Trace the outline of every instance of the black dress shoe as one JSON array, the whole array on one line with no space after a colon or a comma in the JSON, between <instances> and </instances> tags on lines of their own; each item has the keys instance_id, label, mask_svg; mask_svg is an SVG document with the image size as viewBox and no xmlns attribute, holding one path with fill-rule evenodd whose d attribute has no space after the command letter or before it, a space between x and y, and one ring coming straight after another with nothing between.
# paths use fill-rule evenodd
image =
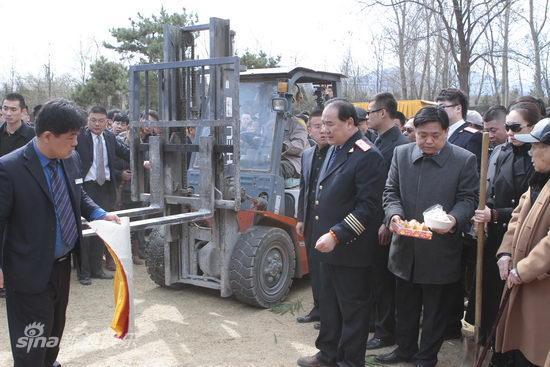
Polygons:
<instances>
[{"instance_id":1,"label":"black dress shoe","mask_svg":"<svg viewBox=\"0 0 550 367\"><path fill-rule=\"evenodd\" d=\"M395 364L403 362L410 362L412 358L408 358L400 356L397 349L395 349L395 350L391 352L386 354L382 354L375 357L376 362L383 364Z\"/></svg>"},{"instance_id":2,"label":"black dress shoe","mask_svg":"<svg viewBox=\"0 0 550 367\"><path fill-rule=\"evenodd\" d=\"M393 340L388 340L380 338L374 337L368 341L367 344L366 349L369 350L373 350L382 348L394 345L395 344Z\"/></svg>"},{"instance_id":3,"label":"black dress shoe","mask_svg":"<svg viewBox=\"0 0 550 367\"><path fill-rule=\"evenodd\" d=\"M311 316L309 313L308 315L302 316L297 317L297 322L300 323L309 323L317 321L318 321L321 319L317 316Z\"/></svg>"},{"instance_id":4,"label":"black dress shoe","mask_svg":"<svg viewBox=\"0 0 550 367\"><path fill-rule=\"evenodd\" d=\"M113 275L104 273L105 272L100 272L102 273L92 274L92 278L101 279L113 279Z\"/></svg>"},{"instance_id":5,"label":"black dress shoe","mask_svg":"<svg viewBox=\"0 0 550 367\"><path fill-rule=\"evenodd\" d=\"M316 322L314 325L314 329L316 330L320 330L321 326L321 323L320 322Z\"/></svg>"},{"instance_id":6,"label":"black dress shoe","mask_svg":"<svg viewBox=\"0 0 550 367\"><path fill-rule=\"evenodd\" d=\"M87 286L92 284L92 282L90 278L82 278L80 279L79 280L80 284Z\"/></svg>"}]
</instances>

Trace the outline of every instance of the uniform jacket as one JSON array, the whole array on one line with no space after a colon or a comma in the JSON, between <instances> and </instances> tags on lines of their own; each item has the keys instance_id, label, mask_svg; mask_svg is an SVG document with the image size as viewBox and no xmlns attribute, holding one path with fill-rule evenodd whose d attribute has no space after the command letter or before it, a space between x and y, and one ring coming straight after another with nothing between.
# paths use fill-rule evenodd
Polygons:
<instances>
[{"instance_id":1,"label":"uniform jacket","mask_svg":"<svg viewBox=\"0 0 550 367\"><path fill-rule=\"evenodd\" d=\"M284 120L285 122L283 141L283 150L281 159L289 161L295 168L297 173L300 174L301 168L301 156L304 150L310 147L307 130L303 121L296 118L289 118Z\"/></svg>"},{"instance_id":2,"label":"uniform jacket","mask_svg":"<svg viewBox=\"0 0 550 367\"><path fill-rule=\"evenodd\" d=\"M331 253L321 253L321 262L339 266L364 267L372 265L372 252L377 243L377 233L382 214L380 209L384 182L383 156L358 130L342 147L329 168L327 168L332 153L335 148L331 147L328 151L321 171L316 190L316 200L311 214L319 224L314 229L314 238L318 238L332 229L338 238L339 242Z\"/></svg>"},{"instance_id":3,"label":"uniform jacket","mask_svg":"<svg viewBox=\"0 0 550 367\"><path fill-rule=\"evenodd\" d=\"M481 132L469 126L469 122L465 122L449 137L448 141L453 144L465 149L471 152L476 156L478 165L478 172L480 165L481 159L482 137Z\"/></svg>"},{"instance_id":4,"label":"uniform jacket","mask_svg":"<svg viewBox=\"0 0 550 367\"><path fill-rule=\"evenodd\" d=\"M377 146L384 158L386 167L386 176L389 171L395 148L398 146L410 143L409 139L401 133L398 127L394 126L379 137L381 139L379 144Z\"/></svg>"},{"instance_id":5,"label":"uniform jacket","mask_svg":"<svg viewBox=\"0 0 550 367\"><path fill-rule=\"evenodd\" d=\"M387 224L394 215L399 215L402 219L423 221L423 212L433 205L440 204L446 212L457 220L457 229L454 233L442 235L434 233L432 240L424 240L394 235L390 248L389 269L397 276L408 281L421 284L448 284L457 282L460 278L462 242L459 232L470 222L478 203L479 180L476 168L475 156L471 153L447 142L438 155L424 158L420 149L415 143L399 146L395 150L384 193L384 203L385 217Z\"/></svg>"},{"instance_id":6,"label":"uniform jacket","mask_svg":"<svg viewBox=\"0 0 550 367\"><path fill-rule=\"evenodd\" d=\"M521 198L519 204L514 210L506 233L498 253L508 253L512 254L513 267L517 269L523 284L512 289L509 301L497 330L496 341L496 350L503 352L519 349L531 363L541 366L544 364L550 349L550 314L549 310L550 300L550 181L548 181L533 204L530 198L530 189Z\"/></svg>"},{"instance_id":7,"label":"uniform jacket","mask_svg":"<svg viewBox=\"0 0 550 367\"><path fill-rule=\"evenodd\" d=\"M3 265L6 287L20 292L31 293L38 293L45 290L54 264L56 233L56 219L54 203L40 162L31 141L23 147L0 158L0 229L4 228L3 254L0 260ZM79 238L75 247L77 252L81 239L81 215L88 219L97 206L82 189L82 184L76 181L81 179L80 162L77 154L73 153L70 157L61 161L67 179L68 189L78 228Z\"/></svg>"},{"instance_id":8,"label":"uniform jacket","mask_svg":"<svg viewBox=\"0 0 550 367\"><path fill-rule=\"evenodd\" d=\"M300 178L300 190L298 202L297 217L299 222L305 222L308 212L308 197L310 189L316 189L314 188L310 188L309 186L312 163L315 153L317 146L312 146L304 151L301 157L301 166L302 168Z\"/></svg>"},{"instance_id":9,"label":"uniform jacket","mask_svg":"<svg viewBox=\"0 0 550 367\"><path fill-rule=\"evenodd\" d=\"M21 126L18 131L18 137L17 146L18 148L23 146L29 142L35 135L35 129L24 122L22 122ZM6 123L3 123L0 127L0 134L3 134L6 128Z\"/></svg>"},{"instance_id":10,"label":"uniform jacket","mask_svg":"<svg viewBox=\"0 0 550 367\"><path fill-rule=\"evenodd\" d=\"M107 130L104 130L103 135L107 151L108 161L108 165L110 172L110 177L113 184L113 188L117 188L117 180L120 180L121 174L120 165L117 165L117 159L122 159L128 162L129 160L129 148L117 139L113 133ZM92 135L90 129L84 129L79 133L78 140L78 144L76 148L82 162L81 173L81 177L85 178L93 162L94 154Z\"/></svg>"}]
</instances>

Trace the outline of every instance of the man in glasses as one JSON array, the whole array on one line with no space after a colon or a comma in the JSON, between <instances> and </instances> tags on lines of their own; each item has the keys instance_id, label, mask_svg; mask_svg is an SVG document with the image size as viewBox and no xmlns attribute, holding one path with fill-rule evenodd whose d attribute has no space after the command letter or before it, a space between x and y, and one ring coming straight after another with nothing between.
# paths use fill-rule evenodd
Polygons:
<instances>
[{"instance_id":1,"label":"man in glasses","mask_svg":"<svg viewBox=\"0 0 550 367\"><path fill-rule=\"evenodd\" d=\"M467 97L461 90L453 88L448 88L442 90L436 99L438 103L439 108L445 111L449 119L449 125L447 139L449 143L456 145L469 151L476 155L477 159L477 170L479 171L481 156L482 135L480 131L472 127L465 121L468 109L468 101ZM446 339L457 339L461 338L462 320L464 313L464 298L467 294L466 287L466 280L464 276L456 286L454 307L451 311L448 328L446 335ZM473 277L473 269L469 269L471 265L475 267L473 257L475 246L475 241L469 233L471 228L465 226L462 235L464 241L463 266L464 269L463 274L468 274L468 278Z\"/></svg>"},{"instance_id":2,"label":"man in glasses","mask_svg":"<svg viewBox=\"0 0 550 367\"><path fill-rule=\"evenodd\" d=\"M393 275L388 269L389 247L392 235L386 224L380 223L378 234L378 246L375 247L374 258L373 290L372 295L375 326L375 332L373 338L368 341L367 346L368 351L393 345L395 341L395 280ZM397 115L397 101L391 93L378 93L369 106L369 124L377 132L378 136L374 143L384 158L384 182L386 180L390 167L395 147L409 143L408 138L403 135L399 127L395 125L394 121Z\"/></svg>"}]
</instances>

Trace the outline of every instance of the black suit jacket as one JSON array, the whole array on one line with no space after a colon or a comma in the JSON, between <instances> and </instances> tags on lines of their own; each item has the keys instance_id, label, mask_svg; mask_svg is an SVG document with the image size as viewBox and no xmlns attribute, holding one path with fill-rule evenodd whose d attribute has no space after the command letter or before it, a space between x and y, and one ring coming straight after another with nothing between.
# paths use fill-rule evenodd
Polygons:
<instances>
[{"instance_id":1,"label":"black suit jacket","mask_svg":"<svg viewBox=\"0 0 550 367\"><path fill-rule=\"evenodd\" d=\"M327 263L340 266L362 267L371 266L373 262L372 255L373 247L377 245L377 234L382 215L382 206L381 201L384 184L384 162L382 154L359 131L345 143L329 168L327 169L334 146L329 149L319 177L316 193L316 203L311 210L315 220L320 224L314 227L314 238L318 238L332 229L339 241L332 253L321 253L321 261Z\"/></svg>"},{"instance_id":2,"label":"black suit jacket","mask_svg":"<svg viewBox=\"0 0 550 367\"><path fill-rule=\"evenodd\" d=\"M453 144L465 149L473 153L476 157L478 165L478 172L480 168L481 157L482 141L482 136L481 132L471 127L470 127L469 123L465 122L449 137L448 141Z\"/></svg>"},{"instance_id":3,"label":"black suit jacket","mask_svg":"<svg viewBox=\"0 0 550 367\"><path fill-rule=\"evenodd\" d=\"M110 172L110 179L113 184L113 189L117 188L117 182L121 177L121 165L117 164L117 159L121 159L128 162L130 158L129 148L117 139L113 133L107 130L104 130L103 135L107 149L108 165ZM86 128L81 131L78 137L78 144L76 148L82 162L81 173L81 178L85 178L92 165L94 157L92 134L89 129Z\"/></svg>"},{"instance_id":4,"label":"black suit jacket","mask_svg":"<svg viewBox=\"0 0 550 367\"><path fill-rule=\"evenodd\" d=\"M4 227L5 233L1 246L3 250L0 260L4 273L6 287L20 292L31 293L38 293L45 290L54 264L56 233L56 218L54 204L41 164L31 141L25 146L0 158L0 233ZM80 162L77 154L73 153L70 157L62 161L78 229L79 237L75 249L78 250L81 239L81 215L89 220L93 211L99 207L88 196L77 181L81 179Z\"/></svg>"},{"instance_id":5,"label":"black suit jacket","mask_svg":"<svg viewBox=\"0 0 550 367\"><path fill-rule=\"evenodd\" d=\"M301 162L300 189L298 204L297 218L299 222L305 222L307 217L308 211L308 201L307 199L311 188L309 186L311 170L313 160L315 153L316 145L304 150L304 151L301 157Z\"/></svg>"},{"instance_id":6,"label":"black suit jacket","mask_svg":"<svg viewBox=\"0 0 550 367\"><path fill-rule=\"evenodd\" d=\"M410 143L409 139L401 133L398 127L394 126L392 128L380 136L379 136L381 143L377 146L385 160L386 176L390 169L391 163L395 148L398 146Z\"/></svg>"}]
</instances>

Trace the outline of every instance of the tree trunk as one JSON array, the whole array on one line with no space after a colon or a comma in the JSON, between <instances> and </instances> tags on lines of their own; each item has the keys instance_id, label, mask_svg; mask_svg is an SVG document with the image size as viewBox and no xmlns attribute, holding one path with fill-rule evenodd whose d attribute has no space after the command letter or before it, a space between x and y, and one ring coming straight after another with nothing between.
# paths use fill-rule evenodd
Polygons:
<instances>
[{"instance_id":1,"label":"tree trunk","mask_svg":"<svg viewBox=\"0 0 550 367\"><path fill-rule=\"evenodd\" d=\"M503 33L503 42L502 65L501 90L501 100L503 105L507 106L509 102L509 79L508 62L509 40L510 10L511 12L511 0L507 0L506 8L504 16Z\"/></svg>"},{"instance_id":2,"label":"tree trunk","mask_svg":"<svg viewBox=\"0 0 550 367\"><path fill-rule=\"evenodd\" d=\"M539 32L536 28L534 17L534 7L533 0L529 0L529 24L533 45L535 69L534 78L535 96L540 98L544 98L544 92L542 88L542 77L541 56L541 52L539 38Z\"/></svg>"}]
</instances>

